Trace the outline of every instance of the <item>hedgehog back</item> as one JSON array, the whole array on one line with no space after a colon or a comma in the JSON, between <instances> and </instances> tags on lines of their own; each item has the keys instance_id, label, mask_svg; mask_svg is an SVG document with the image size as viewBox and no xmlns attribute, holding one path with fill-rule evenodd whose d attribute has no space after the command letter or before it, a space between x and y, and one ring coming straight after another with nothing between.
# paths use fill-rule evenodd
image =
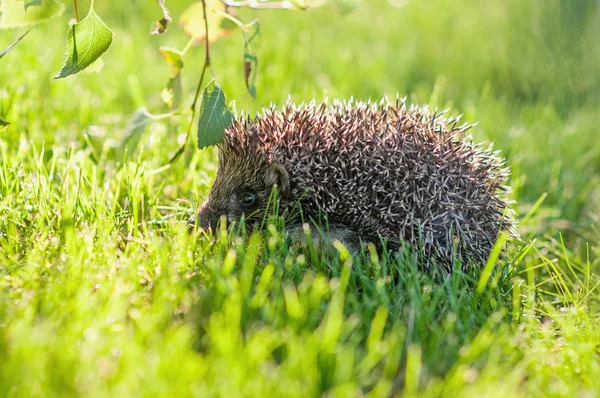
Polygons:
<instances>
[{"instance_id":1,"label":"hedgehog back","mask_svg":"<svg viewBox=\"0 0 600 398\"><path fill-rule=\"evenodd\" d=\"M470 125L458 125L458 119L449 119L438 113L430 113L426 108L408 107L403 103L392 105L385 102L377 104L351 102L337 102L331 107L311 104L299 106L288 104L282 112L270 109L254 119L237 122L229 129L226 139L228 145L239 148L258 157L283 165L289 173L291 192L282 202L282 208L293 208L299 201L304 216L316 218L326 213L328 222L346 226L367 241L379 242L379 236L388 239L388 248L397 249L405 241L420 249L424 255L449 270L454 258L466 264L480 265L485 262L501 229L514 234L510 212L503 193L506 188L502 185L508 174L502 159L489 149L474 144L465 133Z\"/></svg>"}]
</instances>

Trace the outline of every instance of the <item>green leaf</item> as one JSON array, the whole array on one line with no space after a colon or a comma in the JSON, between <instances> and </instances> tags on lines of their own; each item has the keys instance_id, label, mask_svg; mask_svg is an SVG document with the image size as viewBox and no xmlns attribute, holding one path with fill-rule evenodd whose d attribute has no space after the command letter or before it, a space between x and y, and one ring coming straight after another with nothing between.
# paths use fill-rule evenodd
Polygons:
<instances>
[{"instance_id":1,"label":"green leaf","mask_svg":"<svg viewBox=\"0 0 600 398\"><path fill-rule=\"evenodd\" d=\"M67 58L64 65L59 73L54 79L64 78L70 75L76 74L90 65L106 51L112 43L113 33L103 21L99 17L91 7L88 15L82 20L71 27L68 34L67 41Z\"/></svg>"},{"instance_id":2,"label":"green leaf","mask_svg":"<svg viewBox=\"0 0 600 398\"><path fill-rule=\"evenodd\" d=\"M31 0L33 1L25 2L24 4L24 8L26 12L28 8L32 6L41 6L42 4L42 0Z\"/></svg>"},{"instance_id":3,"label":"green leaf","mask_svg":"<svg viewBox=\"0 0 600 398\"><path fill-rule=\"evenodd\" d=\"M153 115L149 113L147 109L144 107L137 110L132 116L128 122L125 135L122 144L123 150L126 146L128 148L128 152L131 153L135 150L146 127L153 119Z\"/></svg>"},{"instance_id":4,"label":"green leaf","mask_svg":"<svg viewBox=\"0 0 600 398\"><path fill-rule=\"evenodd\" d=\"M126 161L135 151L147 126L154 120L154 115L148 112L147 108L143 107L135 111L129 120L127 124L123 138L120 143L119 147L116 149L115 156L116 159Z\"/></svg>"},{"instance_id":5,"label":"green leaf","mask_svg":"<svg viewBox=\"0 0 600 398\"><path fill-rule=\"evenodd\" d=\"M35 1L26 2L23 0L0 0L0 29L16 28L34 25L60 15L64 12L65 6L57 0Z\"/></svg>"},{"instance_id":6,"label":"green leaf","mask_svg":"<svg viewBox=\"0 0 600 398\"><path fill-rule=\"evenodd\" d=\"M24 33L18 38L4 50L0 52L0 58L1 58L7 53L21 40L29 33L29 30L28 30Z\"/></svg>"},{"instance_id":7,"label":"green leaf","mask_svg":"<svg viewBox=\"0 0 600 398\"><path fill-rule=\"evenodd\" d=\"M9 122L4 119L0 117L0 128L2 128L7 126L11 123Z\"/></svg>"},{"instance_id":8,"label":"green leaf","mask_svg":"<svg viewBox=\"0 0 600 398\"><path fill-rule=\"evenodd\" d=\"M232 123L234 118L226 105L225 93L216 85L215 80L212 80L202 92L202 98L200 106L198 122L198 148L201 149L205 147L218 144L224 139L225 131Z\"/></svg>"}]
</instances>

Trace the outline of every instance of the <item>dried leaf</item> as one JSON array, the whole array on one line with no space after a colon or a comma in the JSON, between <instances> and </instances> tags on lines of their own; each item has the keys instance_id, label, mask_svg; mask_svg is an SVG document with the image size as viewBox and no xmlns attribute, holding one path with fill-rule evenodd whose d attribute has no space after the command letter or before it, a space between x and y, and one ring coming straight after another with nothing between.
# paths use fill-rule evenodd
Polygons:
<instances>
[{"instance_id":1,"label":"dried leaf","mask_svg":"<svg viewBox=\"0 0 600 398\"><path fill-rule=\"evenodd\" d=\"M158 3L162 11L163 17L160 19L156 21L156 28L150 33L155 34L161 34L165 32L166 32L168 23L172 22L172 20L167 9L165 5L165 0L157 0Z\"/></svg>"}]
</instances>

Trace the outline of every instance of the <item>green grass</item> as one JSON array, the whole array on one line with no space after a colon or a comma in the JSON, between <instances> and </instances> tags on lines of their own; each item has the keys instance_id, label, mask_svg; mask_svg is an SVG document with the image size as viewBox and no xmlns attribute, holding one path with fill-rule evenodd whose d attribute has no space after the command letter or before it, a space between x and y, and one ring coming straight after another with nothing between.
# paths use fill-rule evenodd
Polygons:
<instances>
[{"instance_id":1,"label":"green grass","mask_svg":"<svg viewBox=\"0 0 600 398\"><path fill-rule=\"evenodd\" d=\"M172 168L161 169L176 150L187 126L185 117L153 123L142 137L139 148L125 160L120 145L128 119L141 105L158 114L167 110L158 96L170 73L156 49L163 44L183 49L187 39L174 25L165 37L148 34L160 11L153 2L96 3L96 11L115 32L115 41L103 58L104 68L52 83L63 62L67 22L74 12L37 27L0 62L0 116L13 122L0 136L0 396L215 396L390 396L596 396L600 390L599 312L600 238L600 77L600 8L596 1L390 1L404 7L372 1L344 18L324 9L305 12L242 12L245 21L257 16L262 20L256 102L245 91L242 70L242 42L239 32L213 45L213 71L238 111L252 112L271 102L282 104L290 94L296 100L407 95L410 101L446 108L479 125L471 131L477 141L491 141L507 156L523 242L511 242L505 258L498 262L485 289L478 291L479 275L456 273L442 281L419 272L410 252L399 259L351 257L343 250L296 249L276 227L252 237L221 229L212 240L200 233L189 234L182 222L206 196L216 167L216 151L190 148ZM187 104L202 67L203 47L191 50L183 68ZM0 48L6 47L21 31L0 31ZM171 2L172 15L178 16L188 2Z\"/></svg>"}]
</instances>

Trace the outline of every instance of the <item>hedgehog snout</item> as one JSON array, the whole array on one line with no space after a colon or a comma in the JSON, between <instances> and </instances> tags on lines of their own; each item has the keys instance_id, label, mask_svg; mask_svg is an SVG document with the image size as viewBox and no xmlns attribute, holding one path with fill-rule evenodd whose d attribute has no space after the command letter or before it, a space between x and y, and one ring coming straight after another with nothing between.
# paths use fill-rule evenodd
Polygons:
<instances>
[{"instance_id":1,"label":"hedgehog snout","mask_svg":"<svg viewBox=\"0 0 600 398\"><path fill-rule=\"evenodd\" d=\"M188 221L188 225L192 226L197 226L202 229L215 229L220 218L221 214L210 206L208 202L204 202L200 208L198 213L190 218Z\"/></svg>"}]
</instances>

